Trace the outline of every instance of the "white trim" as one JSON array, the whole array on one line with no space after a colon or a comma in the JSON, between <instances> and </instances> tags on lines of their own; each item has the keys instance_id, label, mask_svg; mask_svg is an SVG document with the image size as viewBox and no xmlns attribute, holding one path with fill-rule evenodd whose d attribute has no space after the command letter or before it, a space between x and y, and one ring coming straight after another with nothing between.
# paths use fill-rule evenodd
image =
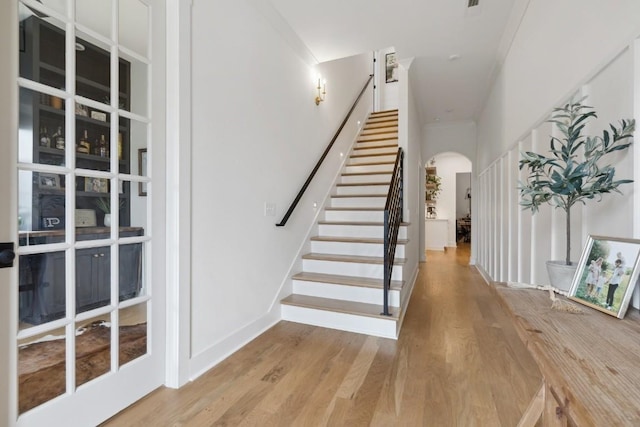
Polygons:
<instances>
[{"instance_id":1,"label":"white trim","mask_svg":"<svg viewBox=\"0 0 640 427\"><path fill-rule=\"evenodd\" d=\"M191 128L191 1L169 0L167 4L166 25L166 77L166 134L167 138L166 175L166 274L167 281L166 329L166 361L165 382L167 386L177 388L185 384L189 379L191 297Z\"/></svg>"}]
</instances>

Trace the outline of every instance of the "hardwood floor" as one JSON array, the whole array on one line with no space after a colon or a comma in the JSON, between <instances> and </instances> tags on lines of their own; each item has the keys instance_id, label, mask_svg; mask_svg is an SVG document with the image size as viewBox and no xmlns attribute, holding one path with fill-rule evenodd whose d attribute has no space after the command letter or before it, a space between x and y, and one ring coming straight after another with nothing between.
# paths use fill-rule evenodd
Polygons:
<instances>
[{"instance_id":1,"label":"hardwood floor","mask_svg":"<svg viewBox=\"0 0 640 427\"><path fill-rule=\"evenodd\" d=\"M468 265L468 246L445 252L427 252L427 262L422 264L399 340L395 341L286 322L281 322L204 375L179 390L161 388L108 421L104 426L205 426L214 425L237 426L366 426L370 425L419 426L515 426L541 383L541 375L504 312L474 268Z\"/></svg>"}]
</instances>

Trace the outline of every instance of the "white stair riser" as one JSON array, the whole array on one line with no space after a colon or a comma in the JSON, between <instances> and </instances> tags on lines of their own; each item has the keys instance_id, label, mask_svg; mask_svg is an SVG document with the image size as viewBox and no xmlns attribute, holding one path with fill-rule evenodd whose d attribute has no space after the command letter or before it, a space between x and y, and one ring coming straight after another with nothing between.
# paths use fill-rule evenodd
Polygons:
<instances>
[{"instance_id":1,"label":"white stair riser","mask_svg":"<svg viewBox=\"0 0 640 427\"><path fill-rule=\"evenodd\" d=\"M293 292L294 294L311 296L357 302L382 305L383 303L383 290L380 288L373 288L326 283L293 280ZM389 293L389 306L394 307L399 307L400 303L400 290L392 289Z\"/></svg>"},{"instance_id":2,"label":"white stair riser","mask_svg":"<svg viewBox=\"0 0 640 427\"><path fill-rule=\"evenodd\" d=\"M320 236L352 237L383 238L383 226L370 225L349 225L327 224L320 224L319 227L318 232ZM407 230L406 226L401 226L398 232L398 238L402 239L406 239Z\"/></svg>"},{"instance_id":3,"label":"white stair riser","mask_svg":"<svg viewBox=\"0 0 640 427\"><path fill-rule=\"evenodd\" d=\"M370 117L367 121L365 127L383 122L388 122L393 125L398 125L398 120L397 116L381 116L377 117Z\"/></svg>"},{"instance_id":4,"label":"white stair riser","mask_svg":"<svg viewBox=\"0 0 640 427\"><path fill-rule=\"evenodd\" d=\"M382 197L332 197L330 203L332 207L375 207L384 208L386 201L386 196Z\"/></svg>"},{"instance_id":5,"label":"white stair riser","mask_svg":"<svg viewBox=\"0 0 640 427\"><path fill-rule=\"evenodd\" d=\"M387 194L389 190L389 185L365 185L363 186L360 185L356 186L336 186L336 195L374 195Z\"/></svg>"},{"instance_id":6,"label":"white stair riser","mask_svg":"<svg viewBox=\"0 0 640 427\"><path fill-rule=\"evenodd\" d=\"M352 155L364 155L383 154L381 153L392 155L398 153L398 147L372 147L371 148L365 147L353 150Z\"/></svg>"},{"instance_id":7,"label":"white stair riser","mask_svg":"<svg viewBox=\"0 0 640 427\"><path fill-rule=\"evenodd\" d=\"M391 125L387 126L381 127L378 128L368 129L363 129L360 134L360 136L368 136L376 134L395 134L397 138L398 133L397 126Z\"/></svg>"},{"instance_id":8,"label":"white stair riser","mask_svg":"<svg viewBox=\"0 0 640 427\"><path fill-rule=\"evenodd\" d=\"M345 169L345 173L357 173L380 172L393 172L394 167L394 163L385 163L383 164L366 165L358 164L348 164Z\"/></svg>"},{"instance_id":9,"label":"white stair riser","mask_svg":"<svg viewBox=\"0 0 640 427\"><path fill-rule=\"evenodd\" d=\"M325 210L325 220L330 221L341 221L374 222L382 222L384 219L384 211L381 210L377 211L361 211L353 210L343 211Z\"/></svg>"},{"instance_id":10,"label":"white stair riser","mask_svg":"<svg viewBox=\"0 0 640 427\"><path fill-rule=\"evenodd\" d=\"M391 173L376 173L378 174L356 175L342 175L341 179L341 183L356 183L379 182L390 182L392 175Z\"/></svg>"},{"instance_id":11,"label":"white stair riser","mask_svg":"<svg viewBox=\"0 0 640 427\"><path fill-rule=\"evenodd\" d=\"M370 264L350 262L332 261L309 259L303 259L303 271L312 273L329 274L356 277L365 277L369 278L382 279L384 273L382 264ZM391 280L403 280L403 267L400 265L394 265Z\"/></svg>"},{"instance_id":12,"label":"white stair riser","mask_svg":"<svg viewBox=\"0 0 640 427\"><path fill-rule=\"evenodd\" d=\"M365 243L338 242L332 241L317 241L311 240L311 252L316 253L338 255L363 256L382 257L384 253L384 249L383 244ZM395 253L396 257L403 258L405 257L405 244L397 244Z\"/></svg>"},{"instance_id":13,"label":"white stair riser","mask_svg":"<svg viewBox=\"0 0 640 427\"><path fill-rule=\"evenodd\" d=\"M389 132L383 132L379 131L375 133L369 134L362 134L358 137L357 141L359 142L372 140L385 139L398 139L398 134L396 130Z\"/></svg>"},{"instance_id":14,"label":"white stair riser","mask_svg":"<svg viewBox=\"0 0 640 427\"><path fill-rule=\"evenodd\" d=\"M351 156L349 160L349 165L356 164L368 163L379 162L395 162L397 154L394 150L393 154L379 156L375 156L355 157Z\"/></svg>"},{"instance_id":15,"label":"white stair riser","mask_svg":"<svg viewBox=\"0 0 640 427\"><path fill-rule=\"evenodd\" d=\"M397 339L397 322L393 319L376 318L360 316L337 312L333 312L283 304L281 308L281 312L283 320L346 331L393 339Z\"/></svg>"},{"instance_id":16,"label":"white stair riser","mask_svg":"<svg viewBox=\"0 0 640 427\"><path fill-rule=\"evenodd\" d=\"M385 148L383 147L389 148L389 146L395 147L395 151L397 152L398 146L398 140L390 140L388 141L377 141L359 142L355 145L353 154L357 152L362 149L381 148Z\"/></svg>"}]
</instances>

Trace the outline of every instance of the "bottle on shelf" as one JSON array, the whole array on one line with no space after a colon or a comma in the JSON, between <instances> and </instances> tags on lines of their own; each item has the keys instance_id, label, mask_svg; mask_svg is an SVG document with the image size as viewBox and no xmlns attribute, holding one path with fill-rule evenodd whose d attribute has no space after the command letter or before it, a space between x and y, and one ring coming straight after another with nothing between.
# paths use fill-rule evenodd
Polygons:
<instances>
[{"instance_id":1,"label":"bottle on shelf","mask_svg":"<svg viewBox=\"0 0 640 427\"><path fill-rule=\"evenodd\" d=\"M64 134L60 125L57 130L52 137L51 140L55 147L55 148L59 149L64 150L65 146L65 143Z\"/></svg>"},{"instance_id":2,"label":"bottle on shelf","mask_svg":"<svg viewBox=\"0 0 640 427\"><path fill-rule=\"evenodd\" d=\"M50 148L51 146L51 139L48 134L46 126L42 126L44 127L41 127L40 138L40 146L43 147Z\"/></svg>"},{"instance_id":3,"label":"bottle on shelf","mask_svg":"<svg viewBox=\"0 0 640 427\"><path fill-rule=\"evenodd\" d=\"M107 145L104 134L102 134L100 140L98 144L98 154L102 157L107 157L108 155Z\"/></svg>"},{"instance_id":4,"label":"bottle on shelf","mask_svg":"<svg viewBox=\"0 0 640 427\"><path fill-rule=\"evenodd\" d=\"M121 160L122 160L123 148L123 139L122 134L120 131L118 134L118 159Z\"/></svg>"},{"instance_id":5,"label":"bottle on shelf","mask_svg":"<svg viewBox=\"0 0 640 427\"><path fill-rule=\"evenodd\" d=\"M77 148L77 152L82 153L89 154L90 152L91 144L88 137L88 132L85 128L83 135L80 139Z\"/></svg>"}]
</instances>

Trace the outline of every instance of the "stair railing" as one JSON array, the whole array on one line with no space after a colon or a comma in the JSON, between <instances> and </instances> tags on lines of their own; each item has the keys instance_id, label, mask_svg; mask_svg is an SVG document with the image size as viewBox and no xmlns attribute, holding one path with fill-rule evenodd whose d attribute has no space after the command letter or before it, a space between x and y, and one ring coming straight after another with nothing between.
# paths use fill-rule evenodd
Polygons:
<instances>
[{"instance_id":1,"label":"stair railing","mask_svg":"<svg viewBox=\"0 0 640 427\"><path fill-rule=\"evenodd\" d=\"M282 220L276 226L280 227L285 225L291 215L308 187L311 181L315 175L337 139L346 124L372 79L373 79L373 73L368 78L361 91L336 132L308 177L285 214Z\"/></svg>"},{"instance_id":2,"label":"stair railing","mask_svg":"<svg viewBox=\"0 0 640 427\"><path fill-rule=\"evenodd\" d=\"M383 291L383 311L382 315L390 316L388 297L390 288L399 228L402 221L403 201L403 160L404 154L402 148L399 147L390 184L384 211L384 248Z\"/></svg>"}]
</instances>

